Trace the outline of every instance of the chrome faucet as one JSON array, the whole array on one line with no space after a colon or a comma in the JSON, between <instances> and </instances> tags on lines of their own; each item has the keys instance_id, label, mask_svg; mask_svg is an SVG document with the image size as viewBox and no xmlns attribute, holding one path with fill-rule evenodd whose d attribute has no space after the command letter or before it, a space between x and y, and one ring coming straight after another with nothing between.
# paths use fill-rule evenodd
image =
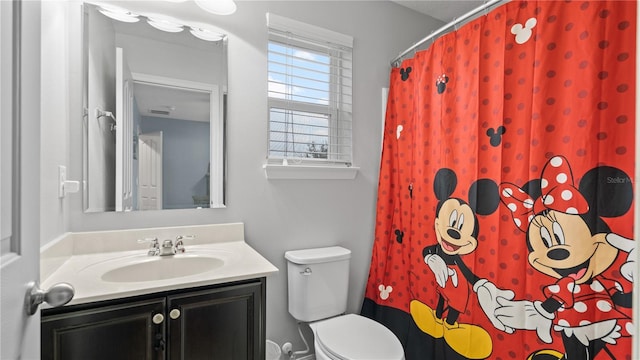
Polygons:
<instances>
[{"instance_id":1,"label":"chrome faucet","mask_svg":"<svg viewBox=\"0 0 640 360\"><path fill-rule=\"evenodd\" d=\"M168 239L164 240L162 246L160 250L159 256L170 256L175 254L176 252L172 240Z\"/></svg>"},{"instance_id":2,"label":"chrome faucet","mask_svg":"<svg viewBox=\"0 0 640 360\"><path fill-rule=\"evenodd\" d=\"M160 254L160 250L158 241L157 237L153 237L155 238L148 238L140 239L139 238L138 243L144 243L149 242L150 246L148 251L148 255L151 256L155 256Z\"/></svg>"},{"instance_id":3,"label":"chrome faucet","mask_svg":"<svg viewBox=\"0 0 640 360\"><path fill-rule=\"evenodd\" d=\"M142 243L149 242L150 246L148 252L148 256L171 256L177 253L184 253L185 251L184 240L192 240L196 237L192 235L181 235L176 237L175 245L171 239L163 240L161 247L159 244L157 237L151 238L139 239L137 243Z\"/></svg>"}]
</instances>

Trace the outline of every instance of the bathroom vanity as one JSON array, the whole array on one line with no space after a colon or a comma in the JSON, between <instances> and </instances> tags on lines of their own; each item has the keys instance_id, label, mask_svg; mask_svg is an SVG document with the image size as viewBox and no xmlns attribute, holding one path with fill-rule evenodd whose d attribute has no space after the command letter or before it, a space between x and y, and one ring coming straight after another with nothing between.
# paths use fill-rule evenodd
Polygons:
<instances>
[{"instance_id":1,"label":"bathroom vanity","mask_svg":"<svg viewBox=\"0 0 640 360\"><path fill-rule=\"evenodd\" d=\"M265 277L241 282L156 293L149 295L82 305L42 310L42 359L97 359L263 359L265 338Z\"/></svg>"},{"instance_id":2,"label":"bathroom vanity","mask_svg":"<svg viewBox=\"0 0 640 360\"><path fill-rule=\"evenodd\" d=\"M265 309L266 277L277 271L275 267L245 243L242 223L181 228L144 229L125 231L73 234L42 253L43 271L50 273L43 277L43 289L59 282L67 282L74 286L76 294L68 305L55 308L42 308L42 335L41 354L44 359L263 359L265 355ZM160 239L182 236L187 233L195 236L185 246L185 253L173 256L153 256L145 244L138 244L135 238L148 239L154 231ZM101 250L91 245L94 236L100 236ZM132 243L137 249L126 249Z\"/></svg>"}]
</instances>

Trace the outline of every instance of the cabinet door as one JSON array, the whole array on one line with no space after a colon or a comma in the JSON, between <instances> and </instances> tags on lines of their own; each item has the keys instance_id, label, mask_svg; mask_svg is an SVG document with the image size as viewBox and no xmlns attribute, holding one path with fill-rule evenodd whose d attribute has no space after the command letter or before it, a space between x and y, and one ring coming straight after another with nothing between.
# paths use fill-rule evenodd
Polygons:
<instances>
[{"instance_id":1,"label":"cabinet door","mask_svg":"<svg viewBox=\"0 0 640 360\"><path fill-rule=\"evenodd\" d=\"M264 278L257 282L227 286L216 289L194 292L182 295L174 295L167 298L169 319L168 320L168 349L171 360L183 360L218 359L223 360L264 359L265 330L264 293Z\"/></svg>"},{"instance_id":2,"label":"cabinet door","mask_svg":"<svg viewBox=\"0 0 640 360\"><path fill-rule=\"evenodd\" d=\"M61 360L115 360L147 360L164 359L164 340L165 329L164 308L165 304L164 299L157 299L124 304L104 306L96 308L48 315L44 310L41 325L42 338L41 359L46 360L50 359Z\"/></svg>"}]
</instances>

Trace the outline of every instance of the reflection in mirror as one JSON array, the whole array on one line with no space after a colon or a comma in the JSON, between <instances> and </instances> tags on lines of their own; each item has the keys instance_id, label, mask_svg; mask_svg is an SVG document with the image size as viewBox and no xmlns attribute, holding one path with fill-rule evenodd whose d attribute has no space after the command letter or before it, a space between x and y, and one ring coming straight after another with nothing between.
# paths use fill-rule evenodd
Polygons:
<instances>
[{"instance_id":1,"label":"reflection in mirror","mask_svg":"<svg viewBox=\"0 0 640 360\"><path fill-rule=\"evenodd\" d=\"M226 37L216 30L203 24L187 25L182 21L158 15L132 14L117 8L93 5L84 3L84 62L85 66L84 93L84 205L86 211L124 211L224 207L224 111L227 78Z\"/></svg>"}]
</instances>

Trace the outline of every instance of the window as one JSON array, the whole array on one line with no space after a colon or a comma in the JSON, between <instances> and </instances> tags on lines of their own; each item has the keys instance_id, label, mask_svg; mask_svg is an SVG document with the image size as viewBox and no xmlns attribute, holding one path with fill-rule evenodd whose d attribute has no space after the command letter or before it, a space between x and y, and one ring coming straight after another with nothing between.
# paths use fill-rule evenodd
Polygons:
<instances>
[{"instance_id":1,"label":"window","mask_svg":"<svg viewBox=\"0 0 640 360\"><path fill-rule=\"evenodd\" d=\"M268 157L270 163L317 165L335 165L352 166L352 38L347 36L268 13L269 42L268 49L268 95L269 117L269 142Z\"/></svg>"}]
</instances>

